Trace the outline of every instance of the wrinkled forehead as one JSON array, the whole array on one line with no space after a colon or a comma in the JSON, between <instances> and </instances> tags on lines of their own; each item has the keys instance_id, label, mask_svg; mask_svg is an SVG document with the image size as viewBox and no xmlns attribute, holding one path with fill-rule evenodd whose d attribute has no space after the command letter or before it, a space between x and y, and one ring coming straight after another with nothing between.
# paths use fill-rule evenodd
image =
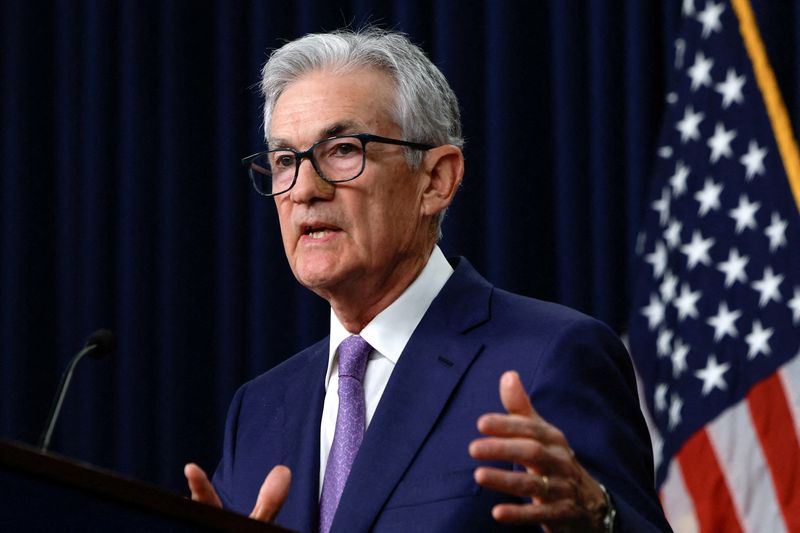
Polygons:
<instances>
[{"instance_id":1,"label":"wrinkled forehead","mask_svg":"<svg viewBox=\"0 0 800 533\"><path fill-rule=\"evenodd\" d=\"M320 136L330 136L342 133L360 132L372 122L381 121L399 126L396 80L386 69L377 67L350 66L346 67L328 67L305 72L286 84L274 102L270 114L264 118L270 121L265 126L267 142L281 139L283 132L272 130L275 125L280 130L287 122L287 112L296 114L296 118L304 122L319 121L316 128ZM303 115L296 112L301 108L308 112Z\"/></svg>"}]
</instances>

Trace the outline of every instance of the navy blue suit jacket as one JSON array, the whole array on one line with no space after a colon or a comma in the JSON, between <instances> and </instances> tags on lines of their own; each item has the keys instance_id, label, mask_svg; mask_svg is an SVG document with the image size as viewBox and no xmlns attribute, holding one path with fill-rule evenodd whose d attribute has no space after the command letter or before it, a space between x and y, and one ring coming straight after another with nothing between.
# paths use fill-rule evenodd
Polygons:
<instances>
[{"instance_id":1,"label":"navy blue suit jacket","mask_svg":"<svg viewBox=\"0 0 800 533\"><path fill-rule=\"evenodd\" d=\"M564 432L580 463L608 489L617 507L620 531L669 531L654 490L651 444L637 402L634 377L628 355L617 337L605 325L568 308L504 292L490 285L463 258L419 324L396 365L355 460L330 531L487 531L504 529L490 517L493 504L518 499L478 487L472 477L478 462L468 456L468 444L479 435L475 422L482 413L503 411L498 392L499 377L508 369L517 370L537 412ZM275 522L297 531L314 532L318 530L319 434L329 342L326 338L243 386L233 400L227 421L223 457L212 481L226 507L248 515L267 472L277 464L287 465L294 475L289 496Z\"/></svg>"}]
</instances>

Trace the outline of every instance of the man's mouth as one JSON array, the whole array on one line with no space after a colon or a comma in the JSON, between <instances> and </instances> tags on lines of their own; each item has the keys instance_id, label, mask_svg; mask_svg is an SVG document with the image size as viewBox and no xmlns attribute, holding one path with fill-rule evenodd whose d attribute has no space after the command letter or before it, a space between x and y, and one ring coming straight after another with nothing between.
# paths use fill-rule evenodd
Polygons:
<instances>
[{"instance_id":1,"label":"man's mouth","mask_svg":"<svg viewBox=\"0 0 800 533\"><path fill-rule=\"evenodd\" d=\"M335 228L323 226L304 226L302 229L302 235L309 238L313 240L323 239L328 236L337 231L339 231L338 228Z\"/></svg>"}]
</instances>

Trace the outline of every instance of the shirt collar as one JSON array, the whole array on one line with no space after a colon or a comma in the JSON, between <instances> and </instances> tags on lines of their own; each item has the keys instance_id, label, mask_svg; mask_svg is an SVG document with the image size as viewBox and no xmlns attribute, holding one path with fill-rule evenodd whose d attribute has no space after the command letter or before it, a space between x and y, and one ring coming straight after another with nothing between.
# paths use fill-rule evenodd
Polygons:
<instances>
[{"instance_id":1,"label":"shirt collar","mask_svg":"<svg viewBox=\"0 0 800 533\"><path fill-rule=\"evenodd\" d=\"M395 365L414 331L432 302L454 271L438 246L435 246L425 266L419 275L400 296L364 327L360 334L373 348L377 352L387 358ZM325 383L326 389L331 376L336 349L345 338L351 335L341 323L332 308L330 314L330 339L328 365Z\"/></svg>"}]
</instances>

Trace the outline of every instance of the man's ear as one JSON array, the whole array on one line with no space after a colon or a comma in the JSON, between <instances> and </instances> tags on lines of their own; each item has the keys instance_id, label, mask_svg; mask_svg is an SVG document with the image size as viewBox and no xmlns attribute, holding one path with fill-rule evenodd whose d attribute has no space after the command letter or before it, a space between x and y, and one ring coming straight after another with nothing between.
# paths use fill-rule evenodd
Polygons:
<instances>
[{"instance_id":1,"label":"man's ear","mask_svg":"<svg viewBox=\"0 0 800 533\"><path fill-rule=\"evenodd\" d=\"M426 181L426 186L422 193L421 209L423 215L433 216L449 206L462 180L464 169L464 159L462 151L456 146L448 144L436 147L427 151L422 163L422 169L428 179Z\"/></svg>"}]
</instances>

